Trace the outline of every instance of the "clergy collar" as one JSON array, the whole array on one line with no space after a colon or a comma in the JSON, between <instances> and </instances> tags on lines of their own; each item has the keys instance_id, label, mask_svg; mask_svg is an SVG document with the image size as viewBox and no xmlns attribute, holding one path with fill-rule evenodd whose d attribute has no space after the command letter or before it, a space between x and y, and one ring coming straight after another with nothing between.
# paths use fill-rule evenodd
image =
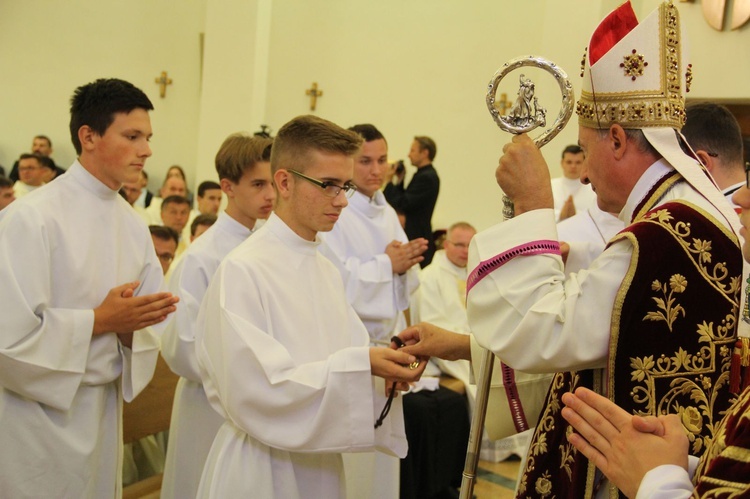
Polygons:
<instances>
[{"instance_id":1,"label":"clergy collar","mask_svg":"<svg viewBox=\"0 0 750 499\"><path fill-rule=\"evenodd\" d=\"M77 159L67 171L72 177L61 176L57 181L70 178L77 183L87 190L91 192L98 197L104 199L110 199L119 197L118 190L113 190L103 183L82 166L80 162Z\"/></svg>"},{"instance_id":2,"label":"clergy collar","mask_svg":"<svg viewBox=\"0 0 750 499\"><path fill-rule=\"evenodd\" d=\"M353 208L363 213L370 218L374 218L386 208L387 204L383 193L379 190L374 193L372 199L364 194L357 191L349 201L349 209Z\"/></svg>"},{"instance_id":3,"label":"clergy collar","mask_svg":"<svg viewBox=\"0 0 750 499\"><path fill-rule=\"evenodd\" d=\"M647 195L660 179L675 170L661 157L647 169L641 176L632 190L623 208L617 217L627 225L630 224L636 210L643 199Z\"/></svg>"},{"instance_id":4,"label":"clergy collar","mask_svg":"<svg viewBox=\"0 0 750 499\"><path fill-rule=\"evenodd\" d=\"M321 242L320 236L316 235L315 241L307 241L295 233L275 212L271 214L268 220L264 225L264 230L269 230L275 235L286 245L294 250L307 255L311 255L316 253L317 249Z\"/></svg>"},{"instance_id":5,"label":"clergy collar","mask_svg":"<svg viewBox=\"0 0 750 499\"><path fill-rule=\"evenodd\" d=\"M252 234L259 226L257 219L255 226L251 230L227 214L226 211L221 211L219 214L215 225L217 225L228 232L242 237L246 237Z\"/></svg>"}]
</instances>

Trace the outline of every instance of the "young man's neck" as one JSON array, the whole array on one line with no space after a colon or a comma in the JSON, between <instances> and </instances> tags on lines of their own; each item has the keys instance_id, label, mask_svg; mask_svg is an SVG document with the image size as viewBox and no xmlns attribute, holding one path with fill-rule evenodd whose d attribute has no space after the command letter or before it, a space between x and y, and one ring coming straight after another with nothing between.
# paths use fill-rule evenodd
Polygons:
<instances>
[{"instance_id":1,"label":"young man's neck","mask_svg":"<svg viewBox=\"0 0 750 499\"><path fill-rule=\"evenodd\" d=\"M250 230L253 230L257 222L257 219L250 217L242 215L240 211L234 203L230 201L225 210L226 214L233 219Z\"/></svg>"}]
</instances>

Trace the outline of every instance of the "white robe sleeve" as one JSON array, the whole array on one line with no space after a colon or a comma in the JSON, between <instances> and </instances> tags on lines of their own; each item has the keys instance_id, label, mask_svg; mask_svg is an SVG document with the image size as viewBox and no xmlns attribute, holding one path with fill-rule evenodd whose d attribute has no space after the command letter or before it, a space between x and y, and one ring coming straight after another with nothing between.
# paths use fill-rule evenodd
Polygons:
<instances>
[{"instance_id":1,"label":"white robe sleeve","mask_svg":"<svg viewBox=\"0 0 750 499\"><path fill-rule=\"evenodd\" d=\"M164 322L133 332L132 349L119 344L120 348L122 363L121 387L124 401L130 402L148 385L153 377L160 348L160 338L166 325L171 322L173 316L169 316ZM134 296L141 296L160 292L164 290L163 270L151 246L145 245L144 249L146 263L139 277L140 286L135 290Z\"/></svg>"},{"instance_id":2,"label":"white robe sleeve","mask_svg":"<svg viewBox=\"0 0 750 499\"><path fill-rule=\"evenodd\" d=\"M192 381L201 382L200 372L195 352L196 323L202 299L205 294L210 276L206 275L205 269L190 252L183 256L170 280L169 287L170 291L180 297L174 316L166 328L162 337L162 355L173 372Z\"/></svg>"},{"instance_id":3,"label":"white robe sleeve","mask_svg":"<svg viewBox=\"0 0 750 499\"><path fill-rule=\"evenodd\" d=\"M4 216L0 222L0 301L3 307L3 323L0 334L0 378L2 386L23 396L65 411L70 407L86 368L87 358L93 330L94 314L92 309L53 308L49 306L51 295L50 243L41 218L34 210L13 210L12 216Z\"/></svg>"},{"instance_id":4,"label":"white robe sleeve","mask_svg":"<svg viewBox=\"0 0 750 499\"><path fill-rule=\"evenodd\" d=\"M266 315L268 295L260 291L251 272L231 265L222 265L209 286L198 319L197 353L206 392L211 404L238 428L270 447L297 452L340 452L370 450L382 446L386 450L397 437L398 425L389 423L386 428L374 429L374 415L382 406L374 406L385 398L374 396L366 332L350 306L347 319L339 326L347 331L361 331L356 344L335 351L323 360L297 363L283 344L265 330L272 329ZM315 323L314 300L309 300L307 307L289 306L289 311L301 331ZM329 340L323 330L310 339L310 349L318 349ZM394 407L386 421L401 417L401 407L394 400ZM406 448L403 444L395 453L405 455ZM212 331L205 329L209 323Z\"/></svg>"},{"instance_id":5,"label":"white robe sleeve","mask_svg":"<svg viewBox=\"0 0 750 499\"><path fill-rule=\"evenodd\" d=\"M550 254L512 257L476 283L468 293L467 305L470 327L480 345L491 350L510 367L530 373L555 372L604 367L607 355L612 311L616 294L630 264L631 246L627 241L622 241L607 249L588 269L564 278L561 256ZM470 268L521 245L540 240L558 240L551 209L530 211L475 235L470 246Z\"/></svg>"}]
</instances>

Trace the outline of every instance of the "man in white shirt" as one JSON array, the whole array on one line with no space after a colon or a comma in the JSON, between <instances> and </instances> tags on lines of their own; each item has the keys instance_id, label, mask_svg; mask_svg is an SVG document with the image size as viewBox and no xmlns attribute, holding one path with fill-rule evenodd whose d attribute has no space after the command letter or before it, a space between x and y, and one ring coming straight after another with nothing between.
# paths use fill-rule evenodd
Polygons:
<instances>
[{"instance_id":1,"label":"man in white shirt","mask_svg":"<svg viewBox=\"0 0 750 499\"><path fill-rule=\"evenodd\" d=\"M192 242L192 225L194 220L201 215L208 215L217 216L222 202L222 195L221 186L217 183L213 181L204 181L199 184L195 201L196 205L195 208L190 210L188 220L181 234L182 238Z\"/></svg>"},{"instance_id":2,"label":"man in white shirt","mask_svg":"<svg viewBox=\"0 0 750 499\"><path fill-rule=\"evenodd\" d=\"M161 497L178 499L196 496L201 475L210 447L224 418L210 406L202 384L195 351L196 326L199 309L210 280L221 262L227 254L251 235L272 212L275 195L270 166L271 140L237 133L227 137L216 155L215 163L222 191L227 193L227 207L219 216L218 220L190 246L176 266L170 280L169 289L183 301L162 337L162 355L174 372L181 376L176 390L170 426L170 435L161 493ZM211 327L207 334L215 332Z\"/></svg>"},{"instance_id":3,"label":"man in white shirt","mask_svg":"<svg viewBox=\"0 0 750 499\"><path fill-rule=\"evenodd\" d=\"M44 185L45 179L48 175L48 170L41 162L41 158L35 154L22 154L18 162L18 169L19 179L15 183L13 189L16 198L20 198Z\"/></svg>"},{"instance_id":4,"label":"man in white shirt","mask_svg":"<svg viewBox=\"0 0 750 499\"><path fill-rule=\"evenodd\" d=\"M562 151L561 167L564 175L551 180L556 220L560 221L570 217L596 204L596 196L590 186L581 182L581 172L583 165L584 155L580 145L569 145Z\"/></svg>"},{"instance_id":5,"label":"man in white shirt","mask_svg":"<svg viewBox=\"0 0 750 499\"><path fill-rule=\"evenodd\" d=\"M172 228L179 236L179 242L175 256L178 257L186 250L190 243L189 236L189 230L187 238L183 236L185 227L187 226L190 213L190 205L187 199L181 196L175 195L170 195L161 202L160 207L161 225Z\"/></svg>"},{"instance_id":6,"label":"man in white shirt","mask_svg":"<svg viewBox=\"0 0 750 499\"><path fill-rule=\"evenodd\" d=\"M381 450L403 457L406 449L399 399L393 399L391 409L376 428L376 420L386 402L384 384L372 375L405 384L418 378L426 363L393 349L369 346L368 333L347 300L341 278L334 265L318 252L318 233L330 231L348 203L346 193L352 191L353 157L362 145L360 136L314 116L301 116L282 126L273 142L271 164L277 196L276 209L264 226L223 260L209 285L199 313L196 340L197 357L209 403L225 418L208 455L197 497L253 497L295 499L306 497L341 498L345 496L341 453Z\"/></svg>"},{"instance_id":7,"label":"man in white shirt","mask_svg":"<svg viewBox=\"0 0 750 499\"><path fill-rule=\"evenodd\" d=\"M151 380L158 353L158 334L150 327L163 321L174 309L177 298L161 291L163 277L148 230L118 192L123 182L136 180L151 152L148 142L152 135L149 114L152 104L143 92L123 80L102 79L78 88L72 98L70 130L79 158L62 177L0 211L0 301L3 305L5 319L0 336L0 497L67 497L86 498L119 497L121 493L121 401L131 401Z\"/></svg>"},{"instance_id":8,"label":"man in white shirt","mask_svg":"<svg viewBox=\"0 0 750 499\"><path fill-rule=\"evenodd\" d=\"M389 345L392 336L406 327L404 311L409 308L409 296L419 286L418 265L427 249L427 240L423 238L408 241L394 210L388 203L380 189L388 163L388 145L382 133L371 124L359 124L348 129L362 136L365 142L354 160L353 182L357 189L333 229L321 235L323 242L319 251L331 260L342 276L348 300L365 326L373 345ZM395 457L369 453L345 454L344 459L347 476L348 496L353 497L397 497L399 488L399 461Z\"/></svg>"}]
</instances>

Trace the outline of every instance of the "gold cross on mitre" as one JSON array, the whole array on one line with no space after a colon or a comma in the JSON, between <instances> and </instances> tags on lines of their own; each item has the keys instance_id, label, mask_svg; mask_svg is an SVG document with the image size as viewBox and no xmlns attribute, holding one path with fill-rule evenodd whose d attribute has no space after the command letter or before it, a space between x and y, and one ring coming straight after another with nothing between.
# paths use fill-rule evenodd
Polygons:
<instances>
[{"instance_id":1,"label":"gold cross on mitre","mask_svg":"<svg viewBox=\"0 0 750 499\"><path fill-rule=\"evenodd\" d=\"M310 106L310 110L314 111L316 108L317 98L323 96L323 91L318 89L317 82L313 82L311 88L306 90L305 94L311 98Z\"/></svg>"},{"instance_id":2,"label":"gold cross on mitre","mask_svg":"<svg viewBox=\"0 0 750 499\"><path fill-rule=\"evenodd\" d=\"M160 97L163 98L166 96L166 89L167 85L172 85L172 79L167 77L167 72L162 70L160 77L155 78L155 83L160 84Z\"/></svg>"}]
</instances>

